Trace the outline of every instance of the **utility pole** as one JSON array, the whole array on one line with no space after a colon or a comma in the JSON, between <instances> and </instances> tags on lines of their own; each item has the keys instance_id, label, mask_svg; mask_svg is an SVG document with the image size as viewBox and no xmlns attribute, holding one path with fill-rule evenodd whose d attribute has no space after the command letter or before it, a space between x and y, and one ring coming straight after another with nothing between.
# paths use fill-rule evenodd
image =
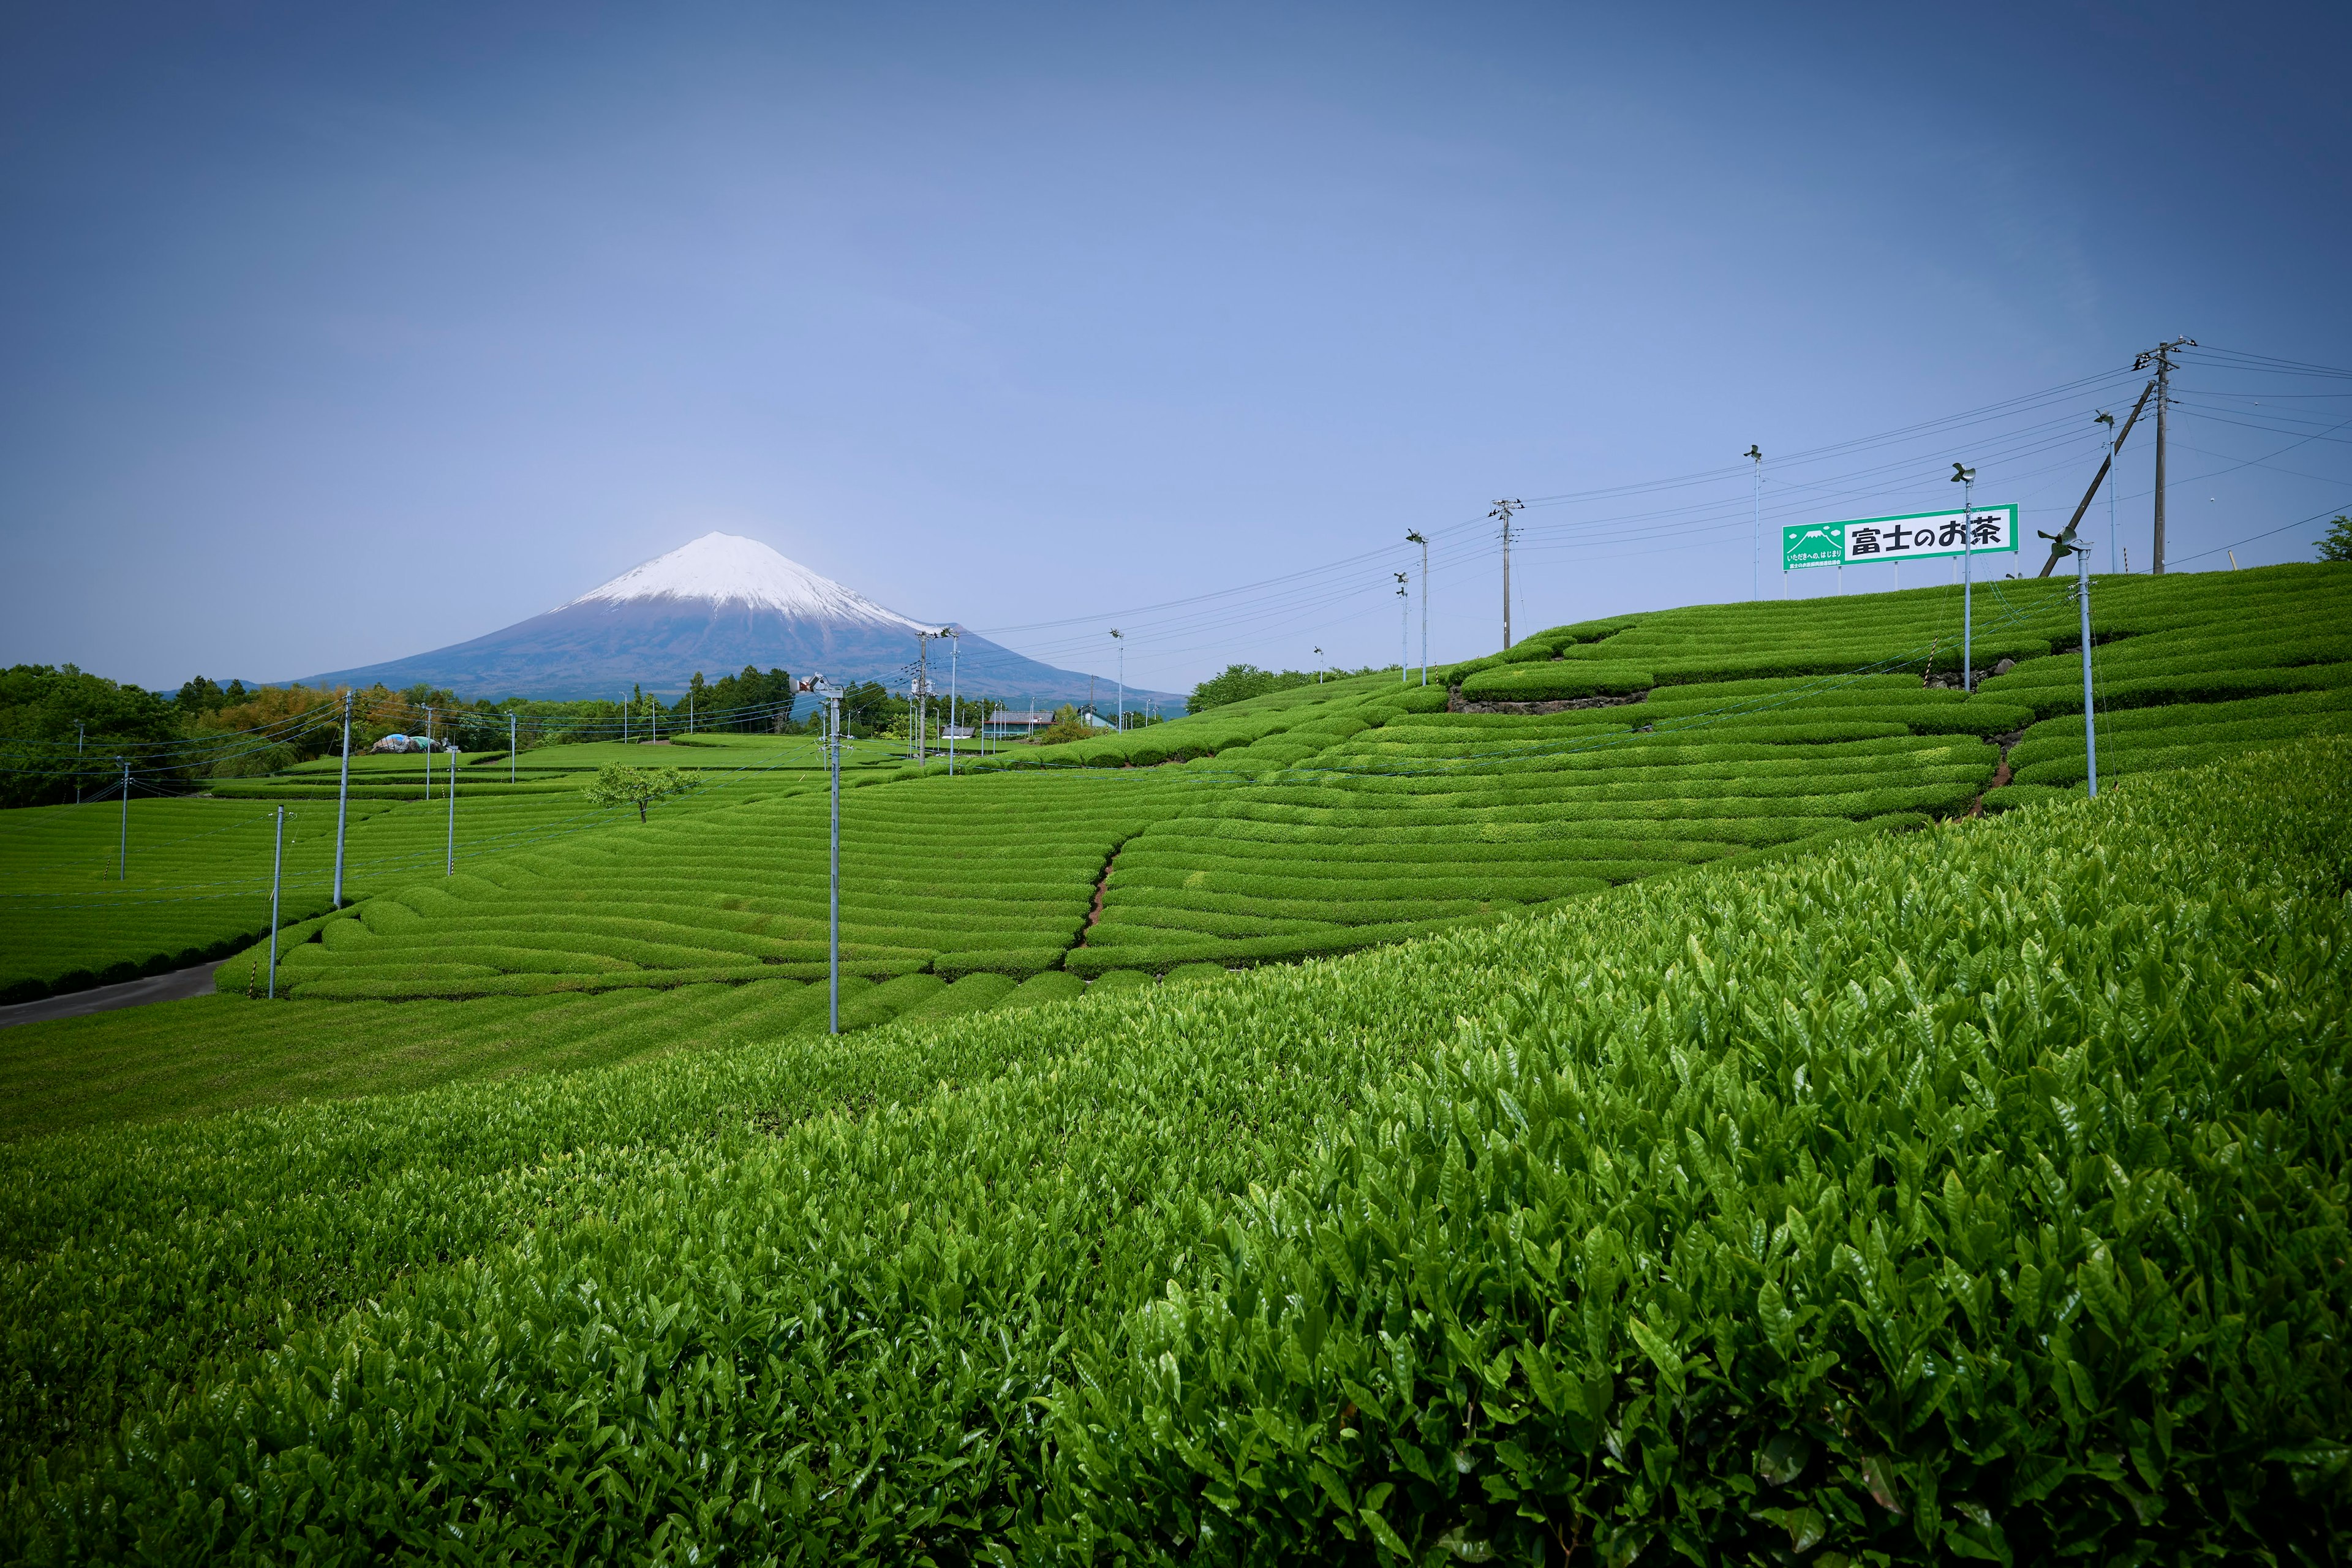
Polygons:
<instances>
[{"instance_id":1,"label":"utility pole","mask_svg":"<svg viewBox=\"0 0 2352 1568\"><path fill-rule=\"evenodd\" d=\"M276 808L271 902L271 925L269 942L268 982L268 997L274 1000L280 910L280 891L282 874L282 850L285 808L281 805Z\"/></svg>"},{"instance_id":2,"label":"utility pole","mask_svg":"<svg viewBox=\"0 0 2352 1568\"><path fill-rule=\"evenodd\" d=\"M959 725L959 696L958 679L960 661L960 631L952 626L946 629L946 634L953 637L950 647L950 710L948 725L948 773L950 779L954 774L955 754L955 731Z\"/></svg>"},{"instance_id":3,"label":"utility pole","mask_svg":"<svg viewBox=\"0 0 2352 1568\"><path fill-rule=\"evenodd\" d=\"M425 765L425 799L429 803L431 796L430 792L433 774L431 757L433 753L433 711L428 706L424 710L426 720L426 732L424 751Z\"/></svg>"},{"instance_id":4,"label":"utility pole","mask_svg":"<svg viewBox=\"0 0 2352 1568\"><path fill-rule=\"evenodd\" d=\"M1410 602L1407 573L1395 573L1394 576L1398 585L1395 592L1400 600L1401 635L1400 686L1408 684L1410 645Z\"/></svg>"},{"instance_id":5,"label":"utility pole","mask_svg":"<svg viewBox=\"0 0 2352 1568\"><path fill-rule=\"evenodd\" d=\"M1503 610L1503 647L1507 650L1512 644L1511 626L1510 547L1512 533L1512 519L1515 511L1523 508L1524 502L1517 500L1497 500L1488 515L1501 521Z\"/></svg>"},{"instance_id":6,"label":"utility pole","mask_svg":"<svg viewBox=\"0 0 2352 1568\"><path fill-rule=\"evenodd\" d=\"M131 767L128 758L118 758L122 766L121 787L122 802L121 815L121 832L119 856L119 880L127 880L127 840L128 809L131 789Z\"/></svg>"},{"instance_id":7,"label":"utility pole","mask_svg":"<svg viewBox=\"0 0 2352 1568\"><path fill-rule=\"evenodd\" d=\"M1124 641L1123 632L1112 627L1109 634L1116 643L1118 662L1117 674L1118 688L1117 707L1117 731L1123 734L1125 727L1124 719L1124 688L1123 667Z\"/></svg>"},{"instance_id":8,"label":"utility pole","mask_svg":"<svg viewBox=\"0 0 2352 1568\"><path fill-rule=\"evenodd\" d=\"M1961 534L1963 544L1963 648L1962 669L1964 693L1972 692L1973 668L1972 665L1970 601L1972 587L1972 485L1977 471L1956 461L1950 481L1963 484L1964 502L1961 516Z\"/></svg>"},{"instance_id":9,"label":"utility pole","mask_svg":"<svg viewBox=\"0 0 2352 1568\"><path fill-rule=\"evenodd\" d=\"M1427 683L1427 648L1428 542L1417 531L1408 531L1406 542L1419 544L1422 550L1421 598L1421 684L1425 687Z\"/></svg>"},{"instance_id":10,"label":"utility pole","mask_svg":"<svg viewBox=\"0 0 2352 1568\"><path fill-rule=\"evenodd\" d=\"M830 795L828 970L829 979L829 1034L840 1034L839 1005L840 769L840 693L819 674L799 682L798 689L819 696L824 702L825 718L824 748L828 758Z\"/></svg>"},{"instance_id":11,"label":"utility pole","mask_svg":"<svg viewBox=\"0 0 2352 1568\"><path fill-rule=\"evenodd\" d=\"M77 805L80 804L83 786L80 771L85 740L85 721L77 720L77 772L76 775L77 794Z\"/></svg>"},{"instance_id":12,"label":"utility pole","mask_svg":"<svg viewBox=\"0 0 2352 1568\"><path fill-rule=\"evenodd\" d=\"M454 744L448 753L450 758L446 791L448 802L447 814L446 858L445 876L454 876L454 851L455 800L457 784L457 752ZM429 752L427 759L428 771L430 766Z\"/></svg>"},{"instance_id":13,"label":"utility pole","mask_svg":"<svg viewBox=\"0 0 2352 1568\"><path fill-rule=\"evenodd\" d=\"M342 741L339 782L336 845L332 906L341 908L344 868L352 694L347 687L343 694Z\"/></svg>"},{"instance_id":14,"label":"utility pole","mask_svg":"<svg viewBox=\"0 0 2352 1568\"><path fill-rule=\"evenodd\" d=\"M517 715L510 710L509 716L509 783L511 786L516 781L516 765L518 747L518 727Z\"/></svg>"},{"instance_id":15,"label":"utility pole","mask_svg":"<svg viewBox=\"0 0 2352 1568\"><path fill-rule=\"evenodd\" d=\"M2167 536L2167 412L2168 405L2168 375L2172 367L2170 355L2181 348L2197 346L2195 341L2183 336L2139 354L2135 363L2135 370L2146 369L2151 363L2156 367L2157 422L2153 510L2153 575L2163 575L2165 568Z\"/></svg>"},{"instance_id":16,"label":"utility pole","mask_svg":"<svg viewBox=\"0 0 2352 1568\"><path fill-rule=\"evenodd\" d=\"M1743 455L1751 459L1754 466L1754 519L1752 533L1753 557L1753 583L1750 599L1760 602L1760 507L1762 455L1759 445L1751 444L1751 447Z\"/></svg>"}]
</instances>

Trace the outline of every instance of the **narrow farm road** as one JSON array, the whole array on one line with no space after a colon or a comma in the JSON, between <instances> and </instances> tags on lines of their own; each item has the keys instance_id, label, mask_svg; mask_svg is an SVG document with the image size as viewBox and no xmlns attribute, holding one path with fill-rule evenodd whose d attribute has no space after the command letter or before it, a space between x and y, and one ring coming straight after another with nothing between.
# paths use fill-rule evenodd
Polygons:
<instances>
[{"instance_id":1,"label":"narrow farm road","mask_svg":"<svg viewBox=\"0 0 2352 1568\"><path fill-rule=\"evenodd\" d=\"M224 959L170 973L0 1007L0 1027L88 1015L159 1002L185 999L209 994L214 988L215 972Z\"/></svg>"}]
</instances>

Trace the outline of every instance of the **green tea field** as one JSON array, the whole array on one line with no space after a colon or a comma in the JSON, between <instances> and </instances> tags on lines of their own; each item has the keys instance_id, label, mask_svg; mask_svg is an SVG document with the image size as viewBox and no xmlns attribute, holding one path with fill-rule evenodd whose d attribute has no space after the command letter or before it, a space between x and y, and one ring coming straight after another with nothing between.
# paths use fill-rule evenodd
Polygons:
<instances>
[{"instance_id":1,"label":"green tea field","mask_svg":"<svg viewBox=\"0 0 2352 1568\"><path fill-rule=\"evenodd\" d=\"M8 1452L0 1553L21 1562L1791 1563L2337 1561L2352 1521L2352 568L2323 565L2095 581L2095 802L2071 584L2007 579L1976 592L1973 694L1959 690L1958 595L1950 589L1662 611L1555 628L1465 665L1304 687L1105 739L915 766L885 744L853 749L842 792L843 1036L826 1033L826 799L813 742L728 735L650 754L699 778L645 820L581 795L593 768L650 748L575 746L460 759L452 845L447 759L371 758L353 773L344 909L331 910L333 761L177 798L116 803L0 813L7 984L30 995L232 952L207 997L0 1028L0 1421ZM289 817L276 1001L261 998L272 825Z\"/></svg>"}]
</instances>

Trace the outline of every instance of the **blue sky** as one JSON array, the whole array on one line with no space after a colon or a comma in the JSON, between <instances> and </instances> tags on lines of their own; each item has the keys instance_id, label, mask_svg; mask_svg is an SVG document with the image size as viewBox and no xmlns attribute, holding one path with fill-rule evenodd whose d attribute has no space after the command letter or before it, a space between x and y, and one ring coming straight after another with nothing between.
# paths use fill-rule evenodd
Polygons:
<instances>
[{"instance_id":1,"label":"blue sky","mask_svg":"<svg viewBox=\"0 0 2352 1568\"><path fill-rule=\"evenodd\" d=\"M1432 655L1464 658L1500 640L1499 567L1486 503L1526 497L1515 627L1751 592L1749 443L1765 449L1767 523L1941 506L1955 458L2037 527L2062 521L2095 465L2095 408L2130 405L2134 353L2170 335L2196 337L2173 426L2172 556L2193 568L2307 557L2321 524L2268 531L2352 501L2352 383L2234 356L2352 367L2344 61L2352 18L2341 6L1643 7L1518 6L288 6L14 7L0 32L0 661L71 661L121 679L285 678L425 650L530 616L712 527L751 534L909 615L956 620L1055 664L1108 670L1108 627L1127 629L1129 683L1180 689L1224 663L1393 660L1406 529L1440 542L1429 588ZM2116 549L2146 568L2150 453L2144 426L2120 468Z\"/></svg>"}]
</instances>

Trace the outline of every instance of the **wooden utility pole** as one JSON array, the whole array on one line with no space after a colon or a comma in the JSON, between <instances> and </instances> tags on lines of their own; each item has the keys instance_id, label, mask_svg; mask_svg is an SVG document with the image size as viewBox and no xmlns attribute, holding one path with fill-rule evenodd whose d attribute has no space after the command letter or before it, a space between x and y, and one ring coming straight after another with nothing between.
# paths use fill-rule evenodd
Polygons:
<instances>
[{"instance_id":1,"label":"wooden utility pole","mask_svg":"<svg viewBox=\"0 0 2352 1568\"><path fill-rule=\"evenodd\" d=\"M2151 363L2156 367L2157 416L2153 517L2153 575L2164 574L2166 559L2167 418L2170 354L2180 348L2197 346L2194 341L2185 337L2160 344L2138 356L2134 370L2146 369Z\"/></svg>"}]
</instances>

